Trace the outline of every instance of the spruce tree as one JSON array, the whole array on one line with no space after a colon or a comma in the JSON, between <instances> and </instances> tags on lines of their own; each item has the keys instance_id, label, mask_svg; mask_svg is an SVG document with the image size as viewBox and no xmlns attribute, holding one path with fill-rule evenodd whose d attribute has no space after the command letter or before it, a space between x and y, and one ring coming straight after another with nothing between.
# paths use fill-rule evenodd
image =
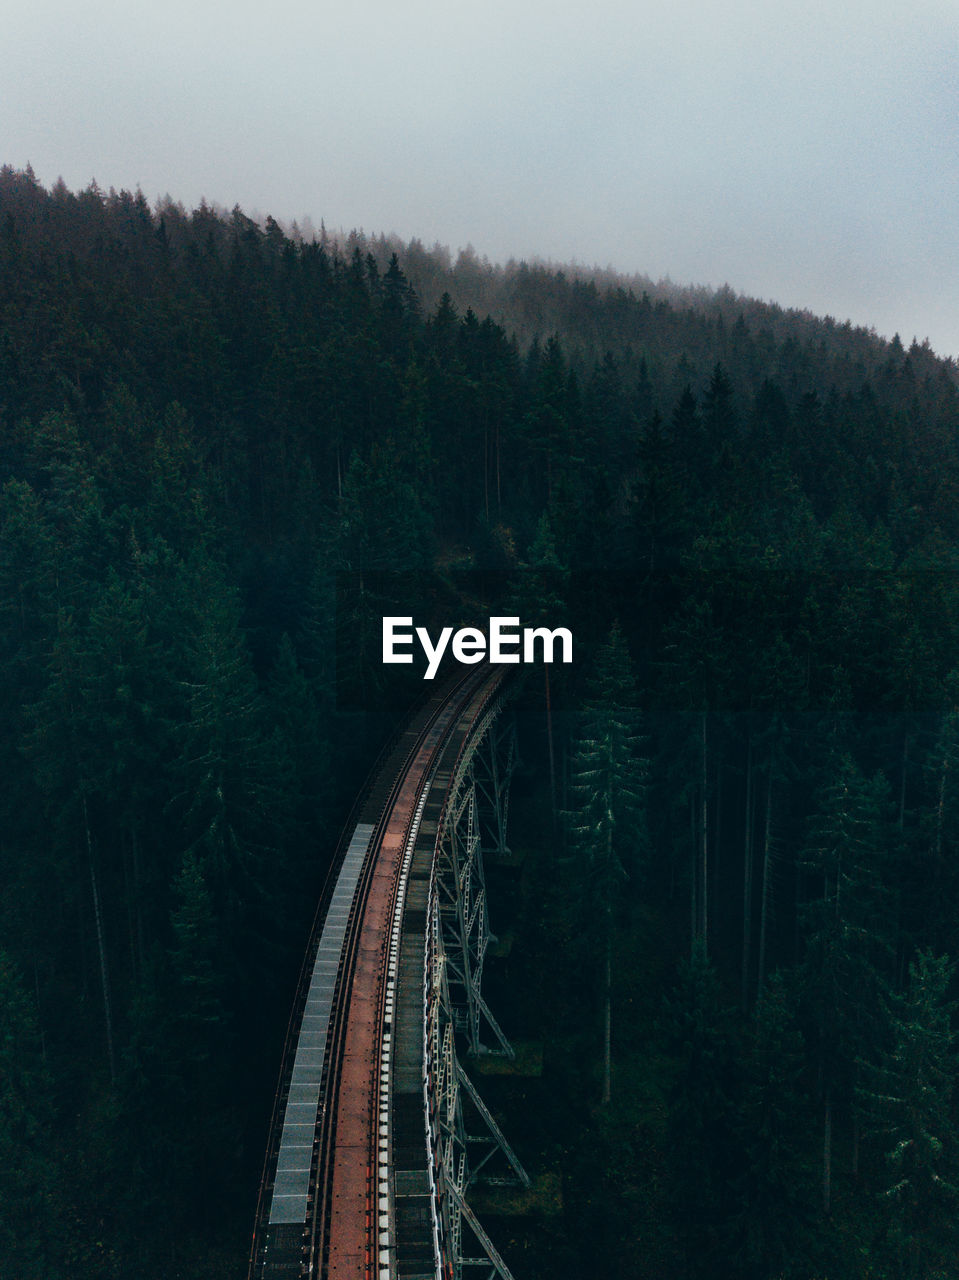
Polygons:
<instances>
[{"instance_id":1,"label":"spruce tree","mask_svg":"<svg viewBox=\"0 0 959 1280\"><path fill-rule=\"evenodd\" d=\"M819 893L803 909L806 937L804 968L807 996L818 1033L818 1071L823 1097L823 1208L828 1213L831 1207L831 1163L833 1119L836 1101L852 1105L853 1165L857 1169L859 1122L854 1100L857 1061L866 1056L876 1042L883 997L893 975L896 950L897 903L891 865L895 841L888 784L882 774L866 780L849 755L836 760L831 781L823 789L817 814L811 819L804 857L805 869L815 877Z\"/></svg>"},{"instance_id":2,"label":"spruce tree","mask_svg":"<svg viewBox=\"0 0 959 1280\"><path fill-rule=\"evenodd\" d=\"M957 965L947 957L921 950L909 965L909 985L903 994L892 994L885 1004L888 1040L877 1062L865 1067L857 1098L866 1118L868 1130L882 1146L887 1173L881 1193L892 1214L890 1235L897 1276L903 1280L917 1280L932 1274L932 1259L954 1261L959 1241L955 1215L959 1206L959 1142L956 1137L953 1102L959 1058L953 1024L958 1004L949 994Z\"/></svg>"},{"instance_id":3,"label":"spruce tree","mask_svg":"<svg viewBox=\"0 0 959 1280\"><path fill-rule=\"evenodd\" d=\"M585 928L602 954L602 997L604 1037L602 1102L607 1105L611 1096L612 967L616 903L622 900L622 884L641 871L646 849L644 794L647 763L639 754L637 700L625 639L616 624L598 658L581 719L581 733L573 752L570 825L572 849L579 855Z\"/></svg>"},{"instance_id":4,"label":"spruce tree","mask_svg":"<svg viewBox=\"0 0 959 1280\"><path fill-rule=\"evenodd\" d=\"M801 1088L803 1061L802 1038L790 1008L789 990L779 971L771 976L755 1012L742 1065L742 1095L735 1125L744 1165L736 1185L740 1205L731 1222L731 1244L744 1276L760 1280L773 1275L804 1276L797 1254L801 1242L808 1178L802 1135L805 1106Z\"/></svg>"},{"instance_id":5,"label":"spruce tree","mask_svg":"<svg viewBox=\"0 0 959 1280\"><path fill-rule=\"evenodd\" d=\"M737 1133L738 1097L736 1046L730 1009L726 1007L718 976L700 941L695 944L691 958L681 965L676 986L666 1001L664 1022L668 1046L677 1064L669 1096L669 1135L673 1213L675 1222L680 1225L681 1245L686 1275L709 1277L724 1274L719 1264L728 1252L727 1235L743 1173L741 1135Z\"/></svg>"},{"instance_id":6,"label":"spruce tree","mask_svg":"<svg viewBox=\"0 0 959 1280\"><path fill-rule=\"evenodd\" d=\"M59 1267L65 1189L61 1184L54 1154L55 1144L53 1084L47 1067L34 1011L17 968L8 955L0 951L0 1274L25 1280L46 1280L66 1274Z\"/></svg>"}]
</instances>

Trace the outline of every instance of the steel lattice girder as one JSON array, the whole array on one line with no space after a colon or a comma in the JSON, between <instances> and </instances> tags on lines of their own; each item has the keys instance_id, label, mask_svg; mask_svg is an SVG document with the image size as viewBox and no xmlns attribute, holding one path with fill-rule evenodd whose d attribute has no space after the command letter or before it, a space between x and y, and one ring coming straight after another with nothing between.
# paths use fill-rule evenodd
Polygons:
<instances>
[{"instance_id":1,"label":"steel lattice girder","mask_svg":"<svg viewBox=\"0 0 959 1280\"><path fill-rule=\"evenodd\" d=\"M483 964L492 934L489 927L483 860L483 852L506 850L504 822L508 806L508 789L515 763L515 733L511 723L504 729L494 708L484 716L451 781L446 808L437 843L438 884L442 898L443 937L457 1028L467 1029L471 1053L483 1052L479 1031L485 1020L499 1043L499 1051L512 1058L512 1049L481 997ZM486 830L487 844L481 836Z\"/></svg>"},{"instance_id":2,"label":"steel lattice girder","mask_svg":"<svg viewBox=\"0 0 959 1280\"><path fill-rule=\"evenodd\" d=\"M429 1148L433 1168L435 1235L440 1252L437 1264L451 1263L455 1280L462 1280L464 1266L490 1266L489 1276L512 1280L511 1273L466 1202L466 1190L480 1168L497 1153L503 1154L515 1178L528 1187L528 1175L456 1057L455 1030L466 1025L471 1052L480 1053L479 1030L482 1019L494 1033L503 1053L513 1056L512 1048L482 996L480 987L485 953L490 940L483 869L484 829L490 850L505 851L505 825L509 786L515 759L513 727L504 732L497 724L498 703L484 716L451 781L438 833L427 915L426 988L424 1039L429 1051L424 1084ZM465 1092L489 1133L481 1138L467 1134L462 1102ZM463 1221L484 1252L484 1259L467 1258L463 1255ZM482 1160L470 1171L469 1148L481 1145L487 1148Z\"/></svg>"}]
</instances>

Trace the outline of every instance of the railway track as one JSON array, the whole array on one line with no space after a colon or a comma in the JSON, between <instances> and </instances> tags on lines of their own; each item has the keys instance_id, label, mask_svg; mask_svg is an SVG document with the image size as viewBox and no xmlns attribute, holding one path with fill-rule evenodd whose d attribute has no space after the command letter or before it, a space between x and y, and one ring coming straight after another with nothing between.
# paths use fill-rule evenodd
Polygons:
<instances>
[{"instance_id":1,"label":"railway track","mask_svg":"<svg viewBox=\"0 0 959 1280\"><path fill-rule=\"evenodd\" d=\"M415 1065L410 1046L421 1041L416 1000L402 1013L397 992L401 965L408 976L404 990L422 988L421 978L410 984L409 939L400 930L408 895L410 919L418 919L416 883L429 875L437 814L423 821L430 784L443 796L450 776L440 765L456 760L468 735L498 692L503 669L476 666L435 693L380 758L346 825L316 916L288 1028L258 1204L248 1280L269 1280L306 1276L334 1280L364 1280L399 1275L396 1248L383 1247L396 1233L395 1185L388 1170L397 1111L392 1092L394 1048L399 1052L398 1077L410 1083ZM424 1243L435 1235L427 1222L417 1222L416 1268L427 1262ZM413 1128L409 1096L402 1100L403 1144ZM413 1204L420 1219L425 1211L420 1201L409 1201L399 1214L408 1222ZM421 1088L419 1098L424 1170L427 1159ZM403 1274L434 1274L431 1266ZM414 850L421 825L425 828L418 850ZM412 868L415 884L406 894Z\"/></svg>"}]
</instances>

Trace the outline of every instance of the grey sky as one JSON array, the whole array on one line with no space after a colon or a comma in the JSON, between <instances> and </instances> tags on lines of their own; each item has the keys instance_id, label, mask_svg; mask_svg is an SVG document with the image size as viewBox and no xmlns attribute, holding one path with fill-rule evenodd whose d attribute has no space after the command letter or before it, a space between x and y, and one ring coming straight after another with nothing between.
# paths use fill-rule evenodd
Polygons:
<instances>
[{"instance_id":1,"label":"grey sky","mask_svg":"<svg viewBox=\"0 0 959 1280\"><path fill-rule=\"evenodd\" d=\"M359 0L342 6L296 0L274 9L242 0L169 0L150 6L126 0L4 0L0 89L0 162L33 166L42 182L141 188L151 200L167 192L190 207L201 199L312 221L475 249L495 261L532 256L599 265L735 290L923 340L943 354L959 355L959 0L829 0L689 0L676 12L639 0L598 0L573 7L556 1Z\"/></svg>"}]
</instances>

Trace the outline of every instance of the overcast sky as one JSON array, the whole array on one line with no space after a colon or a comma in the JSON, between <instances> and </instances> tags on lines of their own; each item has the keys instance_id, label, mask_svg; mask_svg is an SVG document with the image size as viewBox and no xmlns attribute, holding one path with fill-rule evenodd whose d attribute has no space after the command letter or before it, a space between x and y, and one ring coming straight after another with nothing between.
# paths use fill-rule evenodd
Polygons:
<instances>
[{"instance_id":1,"label":"overcast sky","mask_svg":"<svg viewBox=\"0 0 959 1280\"><path fill-rule=\"evenodd\" d=\"M959 355L959 0L688 0L673 12L644 0L550 0L359 0L340 6L295 0L276 8L243 0L32 0L4 3L0 81L0 163L33 167L41 181L143 190L150 200L167 193L191 208L201 200L325 224L475 249L495 261L531 256L605 266L742 292L921 340L927 337L940 354Z\"/></svg>"}]
</instances>

